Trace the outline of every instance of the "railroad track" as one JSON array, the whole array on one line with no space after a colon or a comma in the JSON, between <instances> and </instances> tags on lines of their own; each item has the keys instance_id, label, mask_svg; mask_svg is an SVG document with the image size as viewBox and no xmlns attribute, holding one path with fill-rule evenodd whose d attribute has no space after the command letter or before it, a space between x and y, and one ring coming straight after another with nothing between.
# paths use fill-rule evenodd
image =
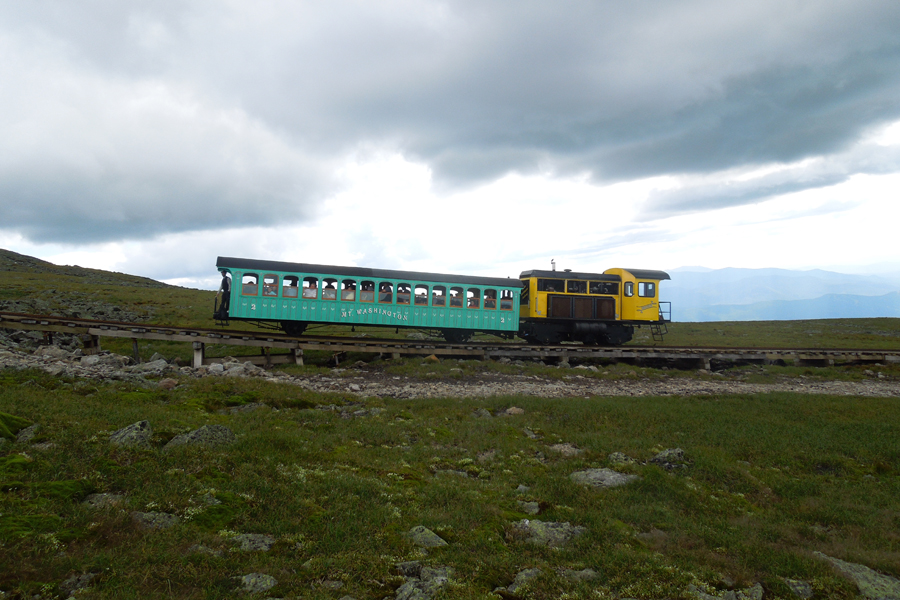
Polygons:
<instances>
[{"instance_id":1,"label":"railroad track","mask_svg":"<svg viewBox=\"0 0 900 600\"><path fill-rule=\"evenodd\" d=\"M156 340L192 343L193 347L193 367L217 361L206 356L206 346L212 344L255 347L261 349L258 356L241 357L258 364L293 363L302 364L304 351L324 351L333 353L336 362L347 352L389 354L396 357L403 355L432 355L497 359L504 358L567 361L573 359L599 359L650 364L667 364L687 368L710 368L715 361L737 363L772 363L780 361L803 365L823 366L838 363L877 363L900 362L900 350L881 350L750 348L716 347L630 346L603 347L574 344L543 346L511 342L469 342L461 344L448 343L441 340L401 340L384 338L313 336L292 337L280 332L233 330L229 329L191 328L97 320L69 317L0 312L0 329L14 329L42 331L51 342L53 332L80 335L87 354L99 352L101 337L128 338L132 340L135 359L139 361L138 352L139 340Z\"/></svg>"}]
</instances>

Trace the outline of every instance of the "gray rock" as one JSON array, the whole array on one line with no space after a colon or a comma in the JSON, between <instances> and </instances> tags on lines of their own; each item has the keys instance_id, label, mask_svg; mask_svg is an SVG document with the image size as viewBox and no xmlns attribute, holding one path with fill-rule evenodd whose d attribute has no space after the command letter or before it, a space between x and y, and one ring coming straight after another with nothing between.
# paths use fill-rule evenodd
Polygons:
<instances>
[{"instance_id":1,"label":"gray rock","mask_svg":"<svg viewBox=\"0 0 900 600\"><path fill-rule=\"evenodd\" d=\"M267 591L272 588L278 583L276 579L269 575L261 573L251 573L238 578L240 582L242 591L249 593L261 593Z\"/></svg>"},{"instance_id":2,"label":"gray rock","mask_svg":"<svg viewBox=\"0 0 900 600\"><path fill-rule=\"evenodd\" d=\"M181 520L177 516L172 514L159 512L138 512L136 511L131 513L132 519L141 527L147 529L168 529L176 525Z\"/></svg>"},{"instance_id":3,"label":"gray rock","mask_svg":"<svg viewBox=\"0 0 900 600\"><path fill-rule=\"evenodd\" d=\"M532 515L537 515L540 511L540 507L538 502L531 502L519 501L518 504L521 510L527 514Z\"/></svg>"},{"instance_id":4,"label":"gray rock","mask_svg":"<svg viewBox=\"0 0 900 600\"><path fill-rule=\"evenodd\" d=\"M130 368L132 372L143 373L155 372L160 373L168 367L168 363L164 359L161 359L135 365Z\"/></svg>"},{"instance_id":5,"label":"gray rock","mask_svg":"<svg viewBox=\"0 0 900 600\"><path fill-rule=\"evenodd\" d=\"M98 573L87 573L79 575L74 575L65 580L60 586L60 590L64 597L72 597L79 591L89 587L93 580L97 577Z\"/></svg>"},{"instance_id":6,"label":"gray rock","mask_svg":"<svg viewBox=\"0 0 900 600\"><path fill-rule=\"evenodd\" d=\"M208 372L211 374L216 375L224 373L225 369L224 365L220 363L214 363L209 365L208 366Z\"/></svg>"},{"instance_id":7,"label":"gray rock","mask_svg":"<svg viewBox=\"0 0 900 600\"><path fill-rule=\"evenodd\" d=\"M219 446L228 445L234 443L237 439L235 435L228 427L221 425L205 425L186 434L181 434L171 439L163 448L164 451L179 446L189 445L214 446Z\"/></svg>"},{"instance_id":8,"label":"gray rock","mask_svg":"<svg viewBox=\"0 0 900 600\"><path fill-rule=\"evenodd\" d=\"M157 352L155 352L151 357L149 362L153 362L160 361L160 360L167 363L167 360L162 355Z\"/></svg>"},{"instance_id":9,"label":"gray rock","mask_svg":"<svg viewBox=\"0 0 900 600\"><path fill-rule=\"evenodd\" d=\"M552 444L549 448L554 451L568 457L577 456L583 453L584 451L569 443Z\"/></svg>"},{"instance_id":10,"label":"gray rock","mask_svg":"<svg viewBox=\"0 0 900 600\"><path fill-rule=\"evenodd\" d=\"M98 509L116 506L124 500L124 496L116 494L106 493L96 493L86 496L82 503Z\"/></svg>"},{"instance_id":11,"label":"gray rock","mask_svg":"<svg viewBox=\"0 0 900 600\"><path fill-rule=\"evenodd\" d=\"M762 585L758 583L751 587L734 591L728 590L715 595L704 592L692 584L688 588L688 593L692 595L699 600L762 600L764 591Z\"/></svg>"},{"instance_id":12,"label":"gray rock","mask_svg":"<svg viewBox=\"0 0 900 600\"><path fill-rule=\"evenodd\" d=\"M273 537L265 534L240 534L232 538L232 542L242 551L258 551L265 552L269 551L276 541Z\"/></svg>"},{"instance_id":13,"label":"gray rock","mask_svg":"<svg viewBox=\"0 0 900 600\"><path fill-rule=\"evenodd\" d=\"M112 445L130 447L149 447L152 434L152 429L148 421L144 420L128 426L111 434L109 440Z\"/></svg>"},{"instance_id":14,"label":"gray rock","mask_svg":"<svg viewBox=\"0 0 900 600\"><path fill-rule=\"evenodd\" d=\"M421 574L422 566L420 561L408 561L395 564L395 568L397 569L401 576L409 578L419 578Z\"/></svg>"},{"instance_id":15,"label":"gray rock","mask_svg":"<svg viewBox=\"0 0 900 600\"><path fill-rule=\"evenodd\" d=\"M618 466L632 464L636 463L635 459L632 458L621 452L613 452L608 456L608 460L610 464L614 466Z\"/></svg>"},{"instance_id":16,"label":"gray rock","mask_svg":"<svg viewBox=\"0 0 900 600\"><path fill-rule=\"evenodd\" d=\"M39 424L35 423L19 431L16 436L16 443L29 443L37 434L40 431L41 427Z\"/></svg>"},{"instance_id":17,"label":"gray rock","mask_svg":"<svg viewBox=\"0 0 900 600\"><path fill-rule=\"evenodd\" d=\"M679 448L670 448L659 453L650 460L651 463L659 465L667 470L671 470L678 467L685 467L685 458L684 451Z\"/></svg>"},{"instance_id":18,"label":"gray rock","mask_svg":"<svg viewBox=\"0 0 900 600\"><path fill-rule=\"evenodd\" d=\"M580 484L585 485L599 489L617 487L641 478L636 475L625 474L606 468L590 469L575 472L570 475L570 479L574 482Z\"/></svg>"},{"instance_id":19,"label":"gray rock","mask_svg":"<svg viewBox=\"0 0 900 600\"><path fill-rule=\"evenodd\" d=\"M844 561L816 551L813 555L829 562L841 573L855 582L862 597L872 600L900 600L900 580L888 575L881 574L863 565Z\"/></svg>"},{"instance_id":20,"label":"gray rock","mask_svg":"<svg viewBox=\"0 0 900 600\"><path fill-rule=\"evenodd\" d=\"M528 585L530 581L540 575L541 570L537 568L526 569L519 572L515 577L513 583L506 588L508 592L515 594L521 589Z\"/></svg>"},{"instance_id":21,"label":"gray rock","mask_svg":"<svg viewBox=\"0 0 900 600\"><path fill-rule=\"evenodd\" d=\"M472 416L476 418L493 418L493 415L486 409L482 407L474 410Z\"/></svg>"},{"instance_id":22,"label":"gray rock","mask_svg":"<svg viewBox=\"0 0 900 600\"><path fill-rule=\"evenodd\" d=\"M561 576L573 583L588 581L591 581L599 578L599 575L594 569L586 568L582 570L561 569L559 572Z\"/></svg>"},{"instance_id":23,"label":"gray rock","mask_svg":"<svg viewBox=\"0 0 900 600\"><path fill-rule=\"evenodd\" d=\"M401 586L397 589L395 600L430 600L449 580L453 570L448 567L431 568L422 566L419 577L409 579Z\"/></svg>"},{"instance_id":24,"label":"gray rock","mask_svg":"<svg viewBox=\"0 0 900 600\"><path fill-rule=\"evenodd\" d=\"M785 578L784 581L794 595L804 600L807 600L813 596L813 590L811 584L805 581L787 578Z\"/></svg>"},{"instance_id":25,"label":"gray rock","mask_svg":"<svg viewBox=\"0 0 900 600\"><path fill-rule=\"evenodd\" d=\"M525 536L526 541L539 546L560 546L588 530L584 527L572 525L568 522L543 522L539 520L530 520L526 519L513 524L513 528Z\"/></svg>"},{"instance_id":26,"label":"gray rock","mask_svg":"<svg viewBox=\"0 0 900 600\"><path fill-rule=\"evenodd\" d=\"M523 484L520 484L516 489L516 493L520 494L524 494L530 491L530 487Z\"/></svg>"},{"instance_id":27,"label":"gray rock","mask_svg":"<svg viewBox=\"0 0 900 600\"><path fill-rule=\"evenodd\" d=\"M415 526L404 535L414 544L424 548L430 548L444 546L448 545L446 541L441 538L431 530L423 526Z\"/></svg>"},{"instance_id":28,"label":"gray rock","mask_svg":"<svg viewBox=\"0 0 900 600\"><path fill-rule=\"evenodd\" d=\"M224 554L221 550L217 550L200 544L195 544L190 546L186 552L186 554L205 554L220 557Z\"/></svg>"}]
</instances>

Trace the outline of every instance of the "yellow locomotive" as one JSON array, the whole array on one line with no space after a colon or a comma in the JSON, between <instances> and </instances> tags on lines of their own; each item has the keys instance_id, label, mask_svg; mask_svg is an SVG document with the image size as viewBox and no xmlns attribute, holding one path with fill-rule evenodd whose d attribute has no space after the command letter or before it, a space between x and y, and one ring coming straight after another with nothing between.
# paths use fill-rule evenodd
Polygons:
<instances>
[{"instance_id":1,"label":"yellow locomotive","mask_svg":"<svg viewBox=\"0 0 900 600\"><path fill-rule=\"evenodd\" d=\"M664 271L613 268L601 274L566 271L548 271L534 270L522 272L519 277L522 283L519 336L529 342L543 344L555 344L565 341L579 341L589 345L619 345L632 340L635 326L649 325L656 340L661 338L671 317L670 302L659 302L659 281L671 279Z\"/></svg>"}]
</instances>

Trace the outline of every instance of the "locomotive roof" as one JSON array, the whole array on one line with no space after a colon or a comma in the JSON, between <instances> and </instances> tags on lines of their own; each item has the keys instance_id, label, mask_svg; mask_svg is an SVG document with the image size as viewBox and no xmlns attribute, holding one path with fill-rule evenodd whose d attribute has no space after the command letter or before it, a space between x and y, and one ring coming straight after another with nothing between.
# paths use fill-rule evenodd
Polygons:
<instances>
[{"instance_id":1,"label":"locomotive roof","mask_svg":"<svg viewBox=\"0 0 900 600\"><path fill-rule=\"evenodd\" d=\"M621 281L621 277L617 275L563 271L530 270L521 273L519 278L528 278L533 277L563 279L605 281ZM628 272L638 279L659 280L669 280L670 276L665 272L657 270L629 269L622 269Z\"/></svg>"},{"instance_id":2,"label":"locomotive roof","mask_svg":"<svg viewBox=\"0 0 900 600\"><path fill-rule=\"evenodd\" d=\"M298 263L240 258L219 256L215 265L220 268L250 269L260 271L272 271L311 274L334 275L341 275L353 277L366 277L399 280L405 280L411 282L434 282L468 284L484 286L521 287L521 283L518 279L432 273L369 268Z\"/></svg>"}]
</instances>

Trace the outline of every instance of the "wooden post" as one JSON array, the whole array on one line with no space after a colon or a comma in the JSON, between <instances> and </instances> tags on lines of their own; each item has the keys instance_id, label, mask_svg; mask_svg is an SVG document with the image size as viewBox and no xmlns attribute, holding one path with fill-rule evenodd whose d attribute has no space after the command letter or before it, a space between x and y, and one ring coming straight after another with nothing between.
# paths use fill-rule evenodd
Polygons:
<instances>
[{"instance_id":1,"label":"wooden post","mask_svg":"<svg viewBox=\"0 0 900 600\"><path fill-rule=\"evenodd\" d=\"M302 366L304 365L303 358L303 349L295 348L290 351L292 352L295 364Z\"/></svg>"},{"instance_id":2,"label":"wooden post","mask_svg":"<svg viewBox=\"0 0 900 600\"><path fill-rule=\"evenodd\" d=\"M132 338L132 342L133 358L135 364L140 364L141 360L140 361L139 348L137 338Z\"/></svg>"},{"instance_id":3,"label":"wooden post","mask_svg":"<svg viewBox=\"0 0 900 600\"><path fill-rule=\"evenodd\" d=\"M205 356L205 344L202 342L193 342L193 351L192 368L200 368L203 364Z\"/></svg>"}]
</instances>

